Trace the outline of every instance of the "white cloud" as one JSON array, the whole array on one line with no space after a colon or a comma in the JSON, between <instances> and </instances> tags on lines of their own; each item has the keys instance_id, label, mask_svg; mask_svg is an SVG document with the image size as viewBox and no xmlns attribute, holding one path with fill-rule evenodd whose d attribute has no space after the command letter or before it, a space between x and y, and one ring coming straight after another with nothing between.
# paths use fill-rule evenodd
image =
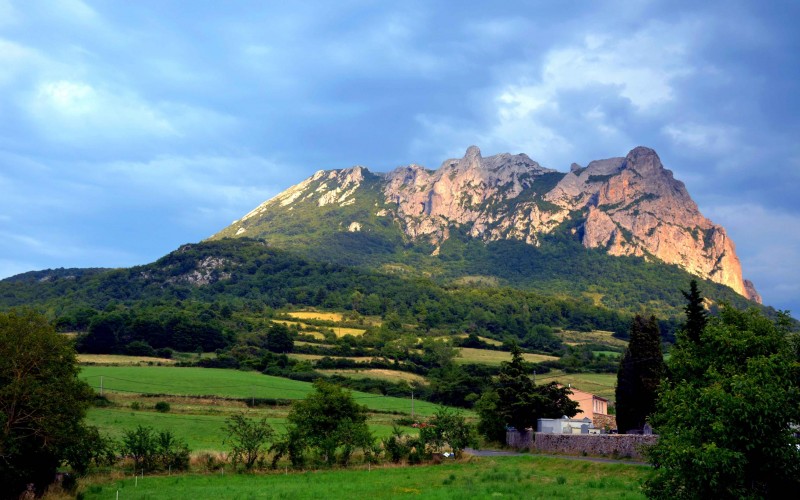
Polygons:
<instances>
[{"instance_id":1,"label":"white cloud","mask_svg":"<svg viewBox=\"0 0 800 500\"><path fill-rule=\"evenodd\" d=\"M202 137L231 128L237 123L235 119L210 110L173 102L149 102L126 88L108 88L82 81L56 80L40 83L25 103L29 117L45 137L54 141L71 145L91 145L101 141L123 144L128 144L145 139L178 139L190 136Z\"/></svg>"},{"instance_id":2,"label":"white cloud","mask_svg":"<svg viewBox=\"0 0 800 500\"><path fill-rule=\"evenodd\" d=\"M690 31L697 28L692 22L671 26L651 21L636 32L621 34L591 33L583 36L579 42L552 47L545 55L539 65L532 67L512 66L512 73L495 72L505 79L482 95L489 123L471 125L472 136L482 138L491 149L529 152L545 163L556 165L570 161L576 146L576 135L590 136L593 140L611 142L620 147L631 145L627 135L609 120L602 105L626 105L631 113L645 117L663 112L676 98L675 82L695 71L688 60ZM454 138L436 136L443 128L438 122L451 122L451 117L427 117L421 121L427 141L435 143ZM575 110L576 102L586 103L586 109Z\"/></svg>"},{"instance_id":3,"label":"white cloud","mask_svg":"<svg viewBox=\"0 0 800 500\"><path fill-rule=\"evenodd\" d=\"M66 142L90 138L117 139L134 136L176 136L180 134L167 116L132 94L101 89L84 82L60 80L41 83L37 88L29 104L34 119L46 134L54 139Z\"/></svg>"},{"instance_id":4,"label":"white cloud","mask_svg":"<svg viewBox=\"0 0 800 500\"><path fill-rule=\"evenodd\" d=\"M705 154L723 155L741 148L740 132L738 128L724 124L705 124L689 122L668 124L662 128L662 133L669 137L676 146L689 149L696 153Z\"/></svg>"},{"instance_id":5,"label":"white cloud","mask_svg":"<svg viewBox=\"0 0 800 500\"><path fill-rule=\"evenodd\" d=\"M38 51L17 43L4 39L0 39L0 85L6 85L13 82L19 77L26 74L37 67L44 65L45 59Z\"/></svg>"}]
</instances>

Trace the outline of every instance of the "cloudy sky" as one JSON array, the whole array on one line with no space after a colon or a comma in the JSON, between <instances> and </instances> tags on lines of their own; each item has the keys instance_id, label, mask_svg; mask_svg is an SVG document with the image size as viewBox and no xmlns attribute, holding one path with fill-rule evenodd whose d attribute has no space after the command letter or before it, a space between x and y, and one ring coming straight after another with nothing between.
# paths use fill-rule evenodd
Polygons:
<instances>
[{"instance_id":1,"label":"cloudy sky","mask_svg":"<svg viewBox=\"0 0 800 500\"><path fill-rule=\"evenodd\" d=\"M800 313L800 33L800 3L793 1L503 1L306 2L67 0L0 0L0 278L35 269L59 267L122 267L150 262L181 245L208 237L267 198L319 170L362 164L380 172L413 162L436 168L445 158L458 157L473 143L486 154L523 152L548 167L566 171L571 163L624 155L636 145L650 145L687 188L706 216L726 227L737 246L746 277L752 279L768 304Z\"/></svg>"}]
</instances>

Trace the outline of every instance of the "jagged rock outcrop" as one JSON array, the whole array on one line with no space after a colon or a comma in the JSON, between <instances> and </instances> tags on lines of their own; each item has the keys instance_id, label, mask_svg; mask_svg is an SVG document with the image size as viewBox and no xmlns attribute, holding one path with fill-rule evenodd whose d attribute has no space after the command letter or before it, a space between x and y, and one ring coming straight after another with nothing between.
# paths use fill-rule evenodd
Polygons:
<instances>
[{"instance_id":1,"label":"jagged rock outcrop","mask_svg":"<svg viewBox=\"0 0 800 500\"><path fill-rule=\"evenodd\" d=\"M398 226L409 240L430 243L436 247L449 237L453 227L463 228L470 236L487 241L514 239L538 246L542 235L549 233L568 220L573 221L574 233L587 248L601 248L613 255L639 256L677 265L698 276L729 286L743 296L760 303L760 297L751 283L744 280L734 245L723 228L704 217L682 183L674 178L671 171L664 168L656 152L646 147L635 147L627 156L594 161L583 167L573 163L567 174L545 168L525 155L500 154L484 158L477 146L470 146L463 158L446 160L438 170L432 171L415 164L398 168L386 174L374 174L359 166L343 170L319 171L308 179L265 202L217 236L257 236L269 233L268 226L291 219L295 207L324 210L352 208L349 212L341 211L337 229L346 232L370 231L375 220L389 220Z\"/></svg>"},{"instance_id":2,"label":"jagged rock outcrop","mask_svg":"<svg viewBox=\"0 0 800 500\"><path fill-rule=\"evenodd\" d=\"M483 158L479 149L472 145L462 159L451 159L444 162L437 171L429 171L417 165L399 168L387 174L384 192L386 201L397 204L396 215L406 233L413 238L427 237L435 245L448 238L450 224L469 225L469 235L489 241L507 238L516 238L532 244L537 243L537 234L551 230L563 221L567 214L555 207L544 206L542 202L546 190L539 180L547 174L559 174L554 170L544 168L524 154L516 155L504 154ZM522 197L523 192L530 196Z\"/></svg>"},{"instance_id":3,"label":"jagged rock outcrop","mask_svg":"<svg viewBox=\"0 0 800 500\"><path fill-rule=\"evenodd\" d=\"M746 297L760 302L760 298L753 288L746 288L742 276L741 265L735 251L735 247L723 228L704 217L682 183L674 178L672 172L664 168L656 152L649 148L636 147L626 157L592 162L584 169L572 169L547 196L548 200L567 210L586 210L582 243L589 248L604 248L613 255L653 256L667 263L676 264L694 274L729 286Z\"/></svg>"}]
</instances>

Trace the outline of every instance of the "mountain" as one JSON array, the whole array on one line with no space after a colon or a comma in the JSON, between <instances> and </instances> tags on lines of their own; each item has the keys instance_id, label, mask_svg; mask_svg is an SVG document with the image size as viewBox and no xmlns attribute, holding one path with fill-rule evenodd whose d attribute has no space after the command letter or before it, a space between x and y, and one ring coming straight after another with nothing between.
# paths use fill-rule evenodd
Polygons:
<instances>
[{"instance_id":1,"label":"mountain","mask_svg":"<svg viewBox=\"0 0 800 500\"><path fill-rule=\"evenodd\" d=\"M570 242L611 256L640 258L649 263L673 265L697 277L728 287L743 297L761 303L753 284L744 280L734 245L724 229L703 216L683 185L662 164L655 150L639 146L623 157L593 161L585 167L573 164L568 174L545 168L525 155L501 154L483 158L479 149L471 145L463 158L446 160L435 172L414 164L398 168L386 174L376 174L361 166L338 170L321 171L262 204L211 238L246 237L264 240L273 245L348 264L370 264L386 269L462 278L477 270L481 276L513 282L518 271L509 268L509 261L492 265L492 255L507 254L510 243L516 259L537 261L553 242ZM487 250L475 247L475 241L482 242ZM478 266L475 256L486 260Z\"/></svg>"}]
</instances>

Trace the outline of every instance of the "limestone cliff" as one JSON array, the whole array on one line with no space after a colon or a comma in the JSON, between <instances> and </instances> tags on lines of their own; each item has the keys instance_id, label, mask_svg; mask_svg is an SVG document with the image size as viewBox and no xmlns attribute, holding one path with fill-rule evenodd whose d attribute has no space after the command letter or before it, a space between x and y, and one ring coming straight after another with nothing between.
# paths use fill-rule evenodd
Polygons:
<instances>
[{"instance_id":1,"label":"limestone cliff","mask_svg":"<svg viewBox=\"0 0 800 500\"><path fill-rule=\"evenodd\" d=\"M573 169L547 196L548 200L567 210L583 210L585 214L582 238L583 245L590 248L605 248L611 255L633 255L657 258L667 263L678 265L695 275L729 286L746 297L760 302L760 298L753 288L747 288L742 277L741 265L735 251L735 246L722 227L713 223L701 214L682 182L674 179L672 172L664 168L657 154L650 148L636 147L626 157L592 162L584 169Z\"/></svg>"},{"instance_id":2,"label":"limestone cliff","mask_svg":"<svg viewBox=\"0 0 800 500\"><path fill-rule=\"evenodd\" d=\"M408 240L434 244L434 256L455 226L473 237L486 241L514 239L538 246L542 236L553 231L565 221L570 221L575 236L587 248L601 248L613 255L632 255L678 265L693 274L728 286L747 298L760 302L760 297L751 283L744 280L734 245L723 228L704 217L682 183L674 178L671 171L664 168L655 150L639 146L623 157L594 161L584 167L574 164L566 174L542 167L524 154L501 154L483 158L478 147L470 146L463 158L446 160L435 172L414 164L376 175L361 167L339 170L322 171L261 205L218 235L259 237L285 230L298 231L297 226L289 226L299 213L321 220L337 224L332 230L353 232L397 226Z\"/></svg>"}]
</instances>

